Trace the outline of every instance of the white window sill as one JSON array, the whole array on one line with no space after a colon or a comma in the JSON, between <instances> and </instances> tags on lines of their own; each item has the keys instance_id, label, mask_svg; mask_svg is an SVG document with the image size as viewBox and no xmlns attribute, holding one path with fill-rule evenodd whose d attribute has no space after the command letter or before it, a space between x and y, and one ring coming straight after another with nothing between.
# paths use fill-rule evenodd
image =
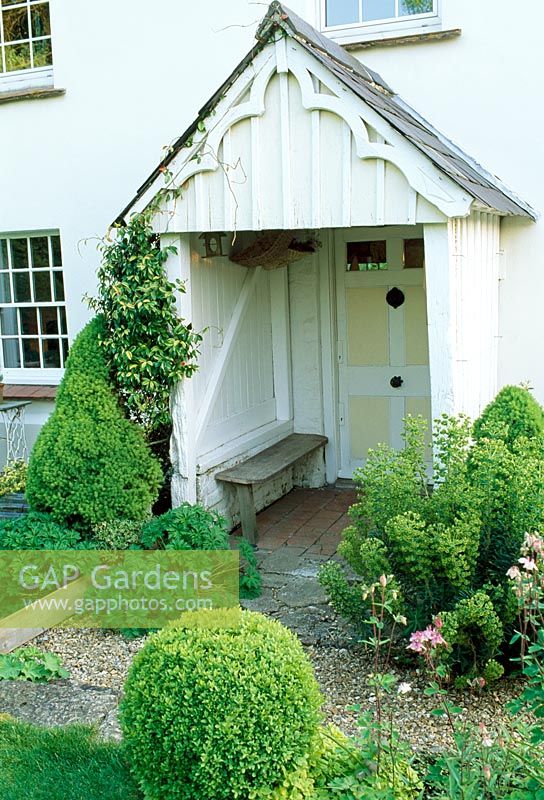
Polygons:
<instances>
[{"instance_id":1,"label":"white window sill","mask_svg":"<svg viewBox=\"0 0 544 800\"><path fill-rule=\"evenodd\" d=\"M353 25L344 27L322 28L322 33L341 45L347 45L361 43L367 41L392 39L442 31L442 23L440 17L433 16L427 18L415 20L410 19L402 20L395 20L391 22L372 25Z\"/></svg>"},{"instance_id":2,"label":"white window sill","mask_svg":"<svg viewBox=\"0 0 544 800\"><path fill-rule=\"evenodd\" d=\"M3 371L3 381L5 384L28 385L59 385L64 374L64 370L56 368L33 369L25 368L12 369L6 368Z\"/></svg>"},{"instance_id":3,"label":"white window sill","mask_svg":"<svg viewBox=\"0 0 544 800\"><path fill-rule=\"evenodd\" d=\"M463 31L459 28L452 29L420 32L394 36L383 36L370 39L358 39L355 41L343 44L344 50L351 51L383 47L391 47L420 44L448 40L460 37Z\"/></svg>"},{"instance_id":4,"label":"white window sill","mask_svg":"<svg viewBox=\"0 0 544 800\"><path fill-rule=\"evenodd\" d=\"M31 100L36 100L62 96L66 93L66 89L60 89L52 87L48 88L29 88L20 90L2 91L2 87L0 87L0 105L12 102Z\"/></svg>"}]
</instances>

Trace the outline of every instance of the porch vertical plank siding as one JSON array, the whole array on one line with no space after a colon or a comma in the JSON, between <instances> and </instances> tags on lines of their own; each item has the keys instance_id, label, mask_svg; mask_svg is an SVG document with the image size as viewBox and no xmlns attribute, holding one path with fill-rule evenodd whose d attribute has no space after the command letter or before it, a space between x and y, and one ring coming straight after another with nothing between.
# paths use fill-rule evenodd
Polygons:
<instances>
[{"instance_id":1,"label":"porch vertical plank siding","mask_svg":"<svg viewBox=\"0 0 544 800\"><path fill-rule=\"evenodd\" d=\"M429 351L429 361L431 381L431 402L432 420L436 419L444 413L451 414L456 412L455 374L454 369L456 354L455 330L456 324L456 289L453 271L450 266L450 238L447 224L424 225L425 264Z\"/></svg>"},{"instance_id":2,"label":"porch vertical plank siding","mask_svg":"<svg viewBox=\"0 0 544 800\"><path fill-rule=\"evenodd\" d=\"M231 262L226 258L205 259L194 255L193 262L194 325L196 329L205 331L202 346L198 372L194 375L195 395L198 399L197 449L199 458L226 442L276 420L276 405L274 388L270 274L259 269L248 270ZM195 248L202 245L194 237Z\"/></svg>"},{"instance_id":3,"label":"porch vertical plank siding","mask_svg":"<svg viewBox=\"0 0 544 800\"><path fill-rule=\"evenodd\" d=\"M315 228L321 227L321 160L320 135L321 127L319 110L315 110L311 112L311 195L311 225Z\"/></svg>"},{"instance_id":4,"label":"porch vertical plank siding","mask_svg":"<svg viewBox=\"0 0 544 800\"><path fill-rule=\"evenodd\" d=\"M260 131L260 117L256 116L251 118L251 172L250 176L251 186L252 208L252 229L259 230L262 223L262 210L261 206L262 200L262 191L260 177L261 172L260 159L261 148Z\"/></svg>"},{"instance_id":5,"label":"porch vertical plank siding","mask_svg":"<svg viewBox=\"0 0 544 800\"><path fill-rule=\"evenodd\" d=\"M279 132L281 127L278 117L280 105L280 93L279 76L274 76L268 85L264 100L266 111L261 118L260 140L263 147L259 161L260 165L260 182L264 200L262 226L269 229L279 229L283 227L283 216L282 153L282 144Z\"/></svg>"},{"instance_id":6,"label":"porch vertical plank siding","mask_svg":"<svg viewBox=\"0 0 544 800\"><path fill-rule=\"evenodd\" d=\"M498 368L498 343L499 339L498 320L499 282L500 219L498 215L486 212L474 211L468 218L450 220L453 266L456 280L457 308L456 342L457 356L458 409L475 419L497 392Z\"/></svg>"},{"instance_id":7,"label":"porch vertical plank siding","mask_svg":"<svg viewBox=\"0 0 544 800\"><path fill-rule=\"evenodd\" d=\"M303 108L300 86L293 76L289 74L289 130L290 164L291 177L290 186L292 216L291 217L291 227L299 228L305 225L312 226L314 203L311 194L316 183L313 173L314 163L312 149L314 145L314 136L312 115Z\"/></svg>"},{"instance_id":8,"label":"porch vertical plank siding","mask_svg":"<svg viewBox=\"0 0 544 800\"><path fill-rule=\"evenodd\" d=\"M197 498L196 477L196 439L194 421L196 413L194 399L194 385L192 379L183 379L173 390L171 396L171 412L173 423L171 442L171 459L173 467L172 484L172 500L175 507L185 501L195 503ZM185 282L186 292L176 294L176 309L180 317L186 320L193 320L193 312L191 277L191 246L189 234L169 234L161 236L161 246L176 245L177 253L170 254L165 267L168 277L173 281L179 278Z\"/></svg>"}]
</instances>

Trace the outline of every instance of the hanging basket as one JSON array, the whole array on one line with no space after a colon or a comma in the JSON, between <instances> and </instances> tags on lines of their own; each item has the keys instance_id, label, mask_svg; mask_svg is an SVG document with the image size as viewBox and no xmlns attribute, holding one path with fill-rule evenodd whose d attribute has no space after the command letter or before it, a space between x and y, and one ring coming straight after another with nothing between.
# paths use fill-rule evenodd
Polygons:
<instances>
[{"instance_id":1,"label":"hanging basket","mask_svg":"<svg viewBox=\"0 0 544 800\"><path fill-rule=\"evenodd\" d=\"M229 256L231 261L245 267L250 268L260 266L267 270L277 269L302 259L315 252L318 245L315 240L309 240L305 242L299 242L293 237L293 233L288 231L269 231L259 235L254 243L237 254Z\"/></svg>"}]
</instances>

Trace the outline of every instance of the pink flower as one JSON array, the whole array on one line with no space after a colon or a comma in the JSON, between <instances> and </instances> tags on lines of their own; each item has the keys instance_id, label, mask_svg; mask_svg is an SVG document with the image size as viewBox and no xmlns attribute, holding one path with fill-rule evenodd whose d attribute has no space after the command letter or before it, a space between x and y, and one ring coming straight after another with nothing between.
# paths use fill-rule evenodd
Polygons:
<instances>
[{"instance_id":1,"label":"pink flower","mask_svg":"<svg viewBox=\"0 0 544 800\"><path fill-rule=\"evenodd\" d=\"M385 574L382 574L379 579L380 584L384 589L387 585L387 578Z\"/></svg>"},{"instance_id":2,"label":"pink flower","mask_svg":"<svg viewBox=\"0 0 544 800\"><path fill-rule=\"evenodd\" d=\"M417 631L411 634L410 639L410 643L406 648L419 653L427 653L433 649L440 646L445 646L447 643L437 628L430 625L424 630Z\"/></svg>"},{"instance_id":3,"label":"pink flower","mask_svg":"<svg viewBox=\"0 0 544 800\"><path fill-rule=\"evenodd\" d=\"M486 764L483 768L483 772L484 776L487 781L490 781L491 777L491 770L490 766Z\"/></svg>"},{"instance_id":4,"label":"pink flower","mask_svg":"<svg viewBox=\"0 0 544 800\"><path fill-rule=\"evenodd\" d=\"M543 539L536 535L525 533L525 542L526 546L536 552L542 552L544 545Z\"/></svg>"},{"instance_id":5,"label":"pink flower","mask_svg":"<svg viewBox=\"0 0 544 800\"><path fill-rule=\"evenodd\" d=\"M442 629L443 625L443 622L440 616L437 616L434 620L434 625L438 630Z\"/></svg>"},{"instance_id":6,"label":"pink flower","mask_svg":"<svg viewBox=\"0 0 544 800\"><path fill-rule=\"evenodd\" d=\"M510 579L515 580L521 577L520 569L516 566L512 566L507 570L506 574Z\"/></svg>"},{"instance_id":7,"label":"pink flower","mask_svg":"<svg viewBox=\"0 0 544 800\"><path fill-rule=\"evenodd\" d=\"M522 565L525 570L529 571L533 571L537 569L536 562L531 558L522 557L517 561Z\"/></svg>"}]
</instances>

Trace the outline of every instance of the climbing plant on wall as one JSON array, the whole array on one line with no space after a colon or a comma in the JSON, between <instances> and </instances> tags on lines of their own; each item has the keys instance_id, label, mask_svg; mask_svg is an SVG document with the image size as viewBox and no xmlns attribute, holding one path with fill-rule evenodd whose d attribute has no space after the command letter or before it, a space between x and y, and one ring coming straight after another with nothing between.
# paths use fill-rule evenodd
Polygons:
<instances>
[{"instance_id":1,"label":"climbing plant on wall","mask_svg":"<svg viewBox=\"0 0 544 800\"><path fill-rule=\"evenodd\" d=\"M102 262L98 272L98 296L89 300L90 306L105 317L105 329L101 342L122 403L130 417L141 425L150 439L170 425L169 398L172 387L184 377L190 377L197 368L198 347L202 337L192 329L191 322L180 319L176 312L176 293L186 291L182 281L170 282L165 271L165 264L170 254L176 252L172 245L161 249L158 237L154 234L150 220L151 214L146 212L132 216L126 225L117 227L101 243Z\"/></svg>"}]
</instances>

